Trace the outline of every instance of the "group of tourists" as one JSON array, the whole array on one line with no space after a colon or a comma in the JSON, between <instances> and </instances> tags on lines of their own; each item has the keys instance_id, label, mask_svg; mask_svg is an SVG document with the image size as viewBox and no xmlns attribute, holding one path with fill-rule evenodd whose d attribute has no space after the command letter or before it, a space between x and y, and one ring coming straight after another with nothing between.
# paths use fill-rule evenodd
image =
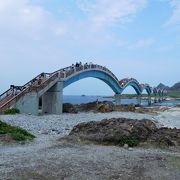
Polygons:
<instances>
[{"instance_id":1,"label":"group of tourists","mask_svg":"<svg viewBox=\"0 0 180 180\"><path fill-rule=\"evenodd\" d=\"M73 64L69 67L64 69L60 72L60 76L63 77L68 76L72 74L76 71L82 70L84 66L84 69L87 69L92 65L94 64L90 62L91 63L86 63L82 64L82 62L75 62L77 63Z\"/></svg>"}]
</instances>

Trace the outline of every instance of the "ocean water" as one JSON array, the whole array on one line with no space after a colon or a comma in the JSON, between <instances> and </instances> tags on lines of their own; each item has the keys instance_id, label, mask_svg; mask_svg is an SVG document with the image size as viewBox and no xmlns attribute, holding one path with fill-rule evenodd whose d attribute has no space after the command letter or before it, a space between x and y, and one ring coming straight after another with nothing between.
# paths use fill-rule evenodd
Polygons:
<instances>
[{"instance_id":1,"label":"ocean water","mask_svg":"<svg viewBox=\"0 0 180 180\"><path fill-rule=\"evenodd\" d=\"M178 100L166 100L160 103L155 104L158 105L171 107L174 107L178 105L180 105L180 99L176 99Z\"/></svg>"},{"instance_id":2,"label":"ocean water","mask_svg":"<svg viewBox=\"0 0 180 180\"><path fill-rule=\"evenodd\" d=\"M63 102L65 103L78 104L92 102L97 100L98 98L98 101L110 101L114 102L114 98L105 97L101 96L84 96L68 95L64 95L63 98ZM171 100L167 101L163 101L162 103L156 103L156 105L169 106L177 106L175 105L180 104L180 100ZM138 104L138 100L136 99L121 99L121 104ZM141 100L141 104L145 106L149 105L148 104L148 101L146 100Z\"/></svg>"}]
</instances>

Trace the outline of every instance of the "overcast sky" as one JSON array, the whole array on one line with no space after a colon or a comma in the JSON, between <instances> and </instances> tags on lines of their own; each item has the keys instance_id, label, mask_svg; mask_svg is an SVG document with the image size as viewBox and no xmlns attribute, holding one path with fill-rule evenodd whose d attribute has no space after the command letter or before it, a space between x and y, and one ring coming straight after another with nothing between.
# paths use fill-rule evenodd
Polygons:
<instances>
[{"instance_id":1,"label":"overcast sky","mask_svg":"<svg viewBox=\"0 0 180 180\"><path fill-rule=\"evenodd\" d=\"M141 83L148 83L154 87L160 82L170 86L176 82L180 81L180 0L0 0L0 93L6 90L10 84L22 85L41 72L52 72L58 69L68 66L77 61L88 62L93 62L107 67L120 79L127 77L134 77ZM111 95L113 94L112 90L105 84L99 80L88 78L75 83L64 89L64 94L88 94Z\"/></svg>"}]
</instances>

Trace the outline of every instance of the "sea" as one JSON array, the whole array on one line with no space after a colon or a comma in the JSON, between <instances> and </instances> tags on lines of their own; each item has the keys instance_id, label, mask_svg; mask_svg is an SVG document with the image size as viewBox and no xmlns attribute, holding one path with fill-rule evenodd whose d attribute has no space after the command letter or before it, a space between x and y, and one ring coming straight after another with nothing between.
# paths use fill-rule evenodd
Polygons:
<instances>
[{"instance_id":1,"label":"sea","mask_svg":"<svg viewBox=\"0 0 180 180\"><path fill-rule=\"evenodd\" d=\"M112 101L114 104L115 100L115 99L111 97L101 96L95 96L79 95L64 95L63 98L63 103L79 104L92 102L97 100L100 101ZM166 100L160 103L157 103L153 105L163 106L176 107L174 106L180 105L180 99L174 99L172 100ZM135 98L131 98L133 99L121 99L121 104L125 105L132 104L138 104L138 100ZM141 105L148 106L148 100L142 99L141 101Z\"/></svg>"}]
</instances>

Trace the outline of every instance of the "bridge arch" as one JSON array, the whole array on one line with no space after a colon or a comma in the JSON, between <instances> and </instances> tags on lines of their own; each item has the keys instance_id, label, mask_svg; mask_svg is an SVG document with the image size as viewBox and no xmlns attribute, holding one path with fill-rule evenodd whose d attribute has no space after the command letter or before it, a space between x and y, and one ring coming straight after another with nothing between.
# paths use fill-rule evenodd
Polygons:
<instances>
[{"instance_id":1,"label":"bridge arch","mask_svg":"<svg viewBox=\"0 0 180 180\"><path fill-rule=\"evenodd\" d=\"M122 91L117 80L108 73L104 71L98 70L90 70L86 71L83 71L79 73L73 75L69 77L64 80L63 88L64 88L75 82L85 78L89 78L90 77L98 79L106 83L114 92L114 93L118 94Z\"/></svg>"},{"instance_id":2,"label":"bridge arch","mask_svg":"<svg viewBox=\"0 0 180 180\"><path fill-rule=\"evenodd\" d=\"M130 86L135 90L138 95L142 94L141 93L141 89L139 83L136 81L130 81L122 88L121 93L128 87Z\"/></svg>"},{"instance_id":3,"label":"bridge arch","mask_svg":"<svg viewBox=\"0 0 180 180\"><path fill-rule=\"evenodd\" d=\"M158 94L158 89L157 88L153 88L153 92L156 97Z\"/></svg>"},{"instance_id":4,"label":"bridge arch","mask_svg":"<svg viewBox=\"0 0 180 180\"><path fill-rule=\"evenodd\" d=\"M152 93L152 88L147 84L143 85L142 86L142 94L144 90L146 91L148 95L151 95Z\"/></svg>"}]
</instances>

